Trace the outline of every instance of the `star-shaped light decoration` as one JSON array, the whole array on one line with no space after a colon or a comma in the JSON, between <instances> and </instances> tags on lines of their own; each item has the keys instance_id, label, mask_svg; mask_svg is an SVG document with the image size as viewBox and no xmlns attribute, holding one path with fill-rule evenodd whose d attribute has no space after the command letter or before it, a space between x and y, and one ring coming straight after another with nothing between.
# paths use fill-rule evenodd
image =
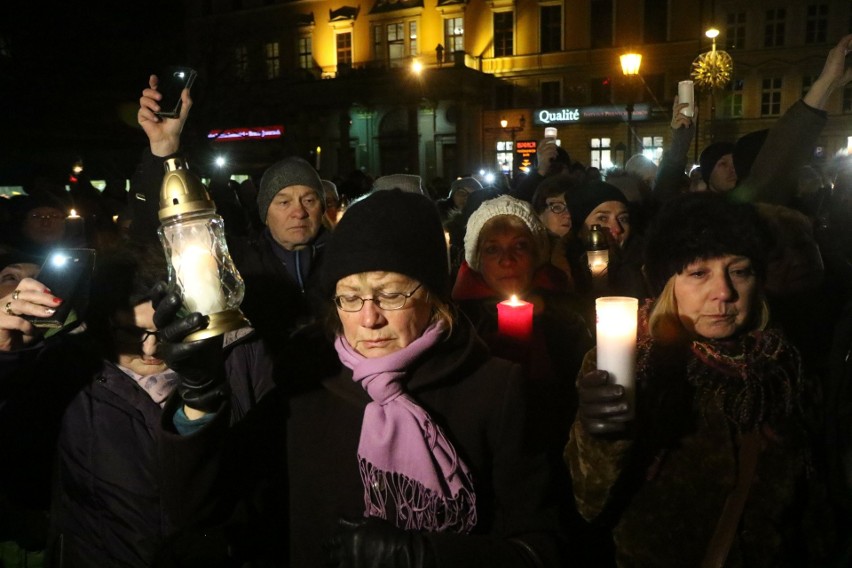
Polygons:
<instances>
[{"instance_id":1,"label":"star-shaped light decoration","mask_svg":"<svg viewBox=\"0 0 852 568\"><path fill-rule=\"evenodd\" d=\"M712 29L705 34L712 39L712 47L711 51L701 54L693 61L691 75L696 84L703 89L719 89L727 85L731 78L733 63L732 59L728 53L722 50L716 50L716 37L719 33L718 30Z\"/></svg>"}]
</instances>

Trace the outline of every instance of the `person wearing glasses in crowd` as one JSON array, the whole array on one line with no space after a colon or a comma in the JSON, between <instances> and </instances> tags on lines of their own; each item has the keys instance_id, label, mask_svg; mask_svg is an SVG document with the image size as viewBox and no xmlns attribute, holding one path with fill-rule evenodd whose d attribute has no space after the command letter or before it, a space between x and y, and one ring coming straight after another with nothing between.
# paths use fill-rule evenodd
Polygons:
<instances>
[{"instance_id":1,"label":"person wearing glasses in crowd","mask_svg":"<svg viewBox=\"0 0 852 568\"><path fill-rule=\"evenodd\" d=\"M340 371L289 397L282 408L255 410L267 421L255 431L255 443L266 456L281 445L281 430L268 421L286 421L286 472L272 476L286 497L288 508L266 501L279 526L290 518L276 561L295 568L323 566L466 567L476 565L499 567L561 566L552 481L537 444L529 438L520 366L492 357L465 317L458 317L450 301L446 245L436 205L424 195L394 189L372 193L351 205L331 236L321 279L335 313L332 322ZM220 465L234 461L219 453L229 403L226 399L209 422L185 400L184 414L200 417L192 422L163 420L166 447L176 455L197 457L168 475L186 515L185 498L211 509L223 495L215 491ZM157 307L156 317L166 328L188 328L170 309ZM220 484L231 488L258 484L238 478ZM256 475L263 467L241 467L238 473ZM224 447L243 447L238 430L229 430L238 440Z\"/></svg>"},{"instance_id":2,"label":"person wearing glasses in crowd","mask_svg":"<svg viewBox=\"0 0 852 568\"><path fill-rule=\"evenodd\" d=\"M576 178L566 173L545 178L538 186L532 198L532 206L539 219L547 230L550 244L550 263L564 272L568 278L570 291L574 289L572 270L568 260L570 256L569 248L576 248L575 239L571 239L572 217L565 198L577 184Z\"/></svg>"},{"instance_id":3,"label":"person wearing glasses in crowd","mask_svg":"<svg viewBox=\"0 0 852 568\"><path fill-rule=\"evenodd\" d=\"M99 256L91 284L91 300L84 324L71 333L42 334L24 316L46 316L68 298L55 298L36 278L23 278L0 299L0 445L13 467L2 467L0 493L7 506L0 508L0 525L20 529L12 538L28 549L46 547L50 565L84 567L122 566L149 567L162 543L177 529L162 508L162 476L155 433L165 401L174 389L191 392L192 380L179 377L158 354L158 338L150 290L167 275L161 250L127 245ZM237 421L272 388L271 365L260 344L244 329L216 338L218 345L203 345L210 366L218 362L233 401L231 417ZM184 359L200 347L194 344L184 348Z\"/></svg>"},{"instance_id":4,"label":"person wearing glasses in crowd","mask_svg":"<svg viewBox=\"0 0 852 568\"><path fill-rule=\"evenodd\" d=\"M15 197L10 204L12 216L11 222L8 227L3 227L4 243L9 250L39 256L45 256L51 249L63 244L65 235L65 222L70 206L59 197L46 190L38 190L29 195Z\"/></svg>"}]
</instances>

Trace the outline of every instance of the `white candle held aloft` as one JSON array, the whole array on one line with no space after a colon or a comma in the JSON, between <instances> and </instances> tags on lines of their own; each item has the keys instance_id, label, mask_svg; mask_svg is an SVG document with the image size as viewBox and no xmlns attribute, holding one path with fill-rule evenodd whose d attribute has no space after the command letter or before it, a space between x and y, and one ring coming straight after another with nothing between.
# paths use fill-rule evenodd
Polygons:
<instances>
[{"instance_id":1,"label":"white candle held aloft","mask_svg":"<svg viewBox=\"0 0 852 568\"><path fill-rule=\"evenodd\" d=\"M601 297L596 300L596 315L597 369L608 371L611 383L623 386L630 409L631 417L635 409L635 358L637 331L638 299L629 297Z\"/></svg>"}]
</instances>

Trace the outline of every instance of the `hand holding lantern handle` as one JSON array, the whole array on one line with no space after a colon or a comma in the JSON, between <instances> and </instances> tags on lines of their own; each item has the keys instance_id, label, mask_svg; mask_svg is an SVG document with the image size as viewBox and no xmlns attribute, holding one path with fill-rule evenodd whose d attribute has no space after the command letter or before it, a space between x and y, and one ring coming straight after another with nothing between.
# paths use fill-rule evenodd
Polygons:
<instances>
[{"instance_id":1,"label":"hand holding lantern handle","mask_svg":"<svg viewBox=\"0 0 852 568\"><path fill-rule=\"evenodd\" d=\"M189 335L205 328L208 324L208 317L198 312L191 313L185 317L178 317L178 313L182 306L182 300L178 292L169 291L166 282L159 282L152 291L152 303L155 309L154 322L158 330L158 342L157 355L163 359L171 369L180 374L182 379L177 389L187 407L205 413L215 412L228 395L228 387L225 374L223 348L223 335L218 335L197 341L187 342L182 341Z\"/></svg>"}]
</instances>

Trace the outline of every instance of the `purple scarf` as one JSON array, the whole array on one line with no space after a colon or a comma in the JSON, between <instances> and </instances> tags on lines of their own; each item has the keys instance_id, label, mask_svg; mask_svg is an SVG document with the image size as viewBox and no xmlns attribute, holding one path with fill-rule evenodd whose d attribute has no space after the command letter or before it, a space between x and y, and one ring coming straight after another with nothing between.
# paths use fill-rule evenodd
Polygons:
<instances>
[{"instance_id":1,"label":"purple scarf","mask_svg":"<svg viewBox=\"0 0 852 568\"><path fill-rule=\"evenodd\" d=\"M359 464L364 487L365 515L391 520L400 528L467 533L475 526L477 519L473 486L470 473L439 426L433 422L428 413L404 392L403 383L409 366L438 342L445 330L443 324L437 323L427 328L422 335L405 348L380 358L367 358L356 352L342 335L337 337L335 346L342 363L353 370L353 380L361 385L373 400L365 409L358 450ZM388 503L395 509L395 519L388 519Z\"/></svg>"}]
</instances>

